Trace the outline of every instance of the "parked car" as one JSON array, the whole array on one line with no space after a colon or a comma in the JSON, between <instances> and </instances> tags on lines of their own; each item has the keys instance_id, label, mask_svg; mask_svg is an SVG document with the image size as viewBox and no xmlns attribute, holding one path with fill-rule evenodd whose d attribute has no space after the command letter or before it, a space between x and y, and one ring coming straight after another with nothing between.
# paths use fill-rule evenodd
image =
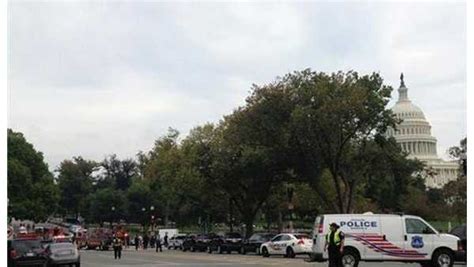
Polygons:
<instances>
[{"instance_id":1,"label":"parked car","mask_svg":"<svg viewBox=\"0 0 474 267\"><path fill-rule=\"evenodd\" d=\"M191 249L194 245L196 241L196 235L192 234L187 236L186 236L183 241L181 245L181 249L184 253L186 251L190 251Z\"/></svg>"},{"instance_id":2,"label":"parked car","mask_svg":"<svg viewBox=\"0 0 474 267\"><path fill-rule=\"evenodd\" d=\"M312 248L313 242L310 237L306 234L290 233L282 233L284 234L279 234L274 237L269 241L262 244L260 250L264 257L268 257L271 255L283 255L289 258L294 258L298 254L309 254L312 252Z\"/></svg>"},{"instance_id":3,"label":"parked car","mask_svg":"<svg viewBox=\"0 0 474 267\"><path fill-rule=\"evenodd\" d=\"M175 250L182 247L182 244L185 239L187 235L185 234L176 234L169 239L168 244L169 242L168 249L175 249Z\"/></svg>"},{"instance_id":4,"label":"parked car","mask_svg":"<svg viewBox=\"0 0 474 267\"><path fill-rule=\"evenodd\" d=\"M108 250L111 248L112 244L113 235L111 231L108 229L102 228L99 228L95 229L91 229L91 230L87 232L87 234L85 242L85 247L88 249L93 249Z\"/></svg>"},{"instance_id":5,"label":"parked car","mask_svg":"<svg viewBox=\"0 0 474 267\"><path fill-rule=\"evenodd\" d=\"M313 260L328 260L328 252L323 250L330 223L336 223L340 226L340 230L345 233L345 239L342 260L345 266L358 266L360 261L384 261L415 262L427 266L453 266L455 254L459 249L459 238L449 234L442 234L420 217L416 216L400 214L374 214L370 212L362 214L327 214L316 217L313 238L314 242L313 251Z\"/></svg>"},{"instance_id":6,"label":"parked car","mask_svg":"<svg viewBox=\"0 0 474 267\"><path fill-rule=\"evenodd\" d=\"M19 238L21 239L8 240L8 262L9 266L44 266L47 261L47 256L43 247L41 243L40 239L34 238Z\"/></svg>"},{"instance_id":7,"label":"parked car","mask_svg":"<svg viewBox=\"0 0 474 267\"><path fill-rule=\"evenodd\" d=\"M242 241L239 252L242 254L247 254L245 253L251 252L255 253L260 256L260 248L262 244L271 240L275 235L276 234L266 233L255 233L249 238Z\"/></svg>"},{"instance_id":8,"label":"parked car","mask_svg":"<svg viewBox=\"0 0 474 267\"><path fill-rule=\"evenodd\" d=\"M239 252L240 250L241 245L242 241L242 236L238 233L227 233L223 236L217 236L211 240L208 244L207 249L208 253L212 253L214 251L221 254L221 253L226 252L229 254L233 251L235 251Z\"/></svg>"},{"instance_id":9,"label":"parked car","mask_svg":"<svg viewBox=\"0 0 474 267\"><path fill-rule=\"evenodd\" d=\"M214 233L211 233L207 234L203 234L197 235L195 239L194 240L194 244L191 245L191 251L200 251L202 252L207 250L210 243L214 240L219 238L221 237Z\"/></svg>"},{"instance_id":10,"label":"parked car","mask_svg":"<svg viewBox=\"0 0 474 267\"><path fill-rule=\"evenodd\" d=\"M50 243L46 248L46 254L48 257L48 266L66 265L73 265L76 267L80 267L80 256L76 246L71 243Z\"/></svg>"},{"instance_id":11,"label":"parked car","mask_svg":"<svg viewBox=\"0 0 474 267\"><path fill-rule=\"evenodd\" d=\"M466 262L467 260L467 228L465 224L456 227L452 229L449 233L452 235L456 236L460 239L459 242L458 246L459 248L457 252L456 250L455 260L457 261Z\"/></svg>"}]
</instances>

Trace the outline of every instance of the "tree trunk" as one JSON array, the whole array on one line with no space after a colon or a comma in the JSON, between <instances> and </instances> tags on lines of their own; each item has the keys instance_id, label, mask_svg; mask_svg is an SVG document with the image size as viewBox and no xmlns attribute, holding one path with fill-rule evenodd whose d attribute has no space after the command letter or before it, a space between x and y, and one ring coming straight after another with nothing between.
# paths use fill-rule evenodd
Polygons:
<instances>
[{"instance_id":1,"label":"tree trunk","mask_svg":"<svg viewBox=\"0 0 474 267\"><path fill-rule=\"evenodd\" d=\"M229 220L230 232L233 232L233 208L232 201L233 200L229 199Z\"/></svg>"},{"instance_id":2,"label":"tree trunk","mask_svg":"<svg viewBox=\"0 0 474 267\"><path fill-rule=\"evenodd\" d=\"M245 221L246 228L245 231L245 237L248 238L253 234L253 218L246 218Z\"/></svg>"},{"instance_id":3,"label":"tree trunk","mask_svg":"<svg viewBox=\"0 0 474 267\"><path fill-rule=\"evenodd\" d=\"M282 213L280 210L278 213L278 231L281 232L283 231L283 218Z\"/></svg>"},{"instance_id":4,"label":"tree trunk","mask_svg":"<svg viewBox=\"0 0 474 267\"><path fill-rule=\"evenodd\" d=\"M169 215L169 200L166 200L165 212L164 223L166 229L168 225Z\"/></svg>"},{"instance_id":5,"label":"tree trunk","mask_svg":"<svg viewBox=\"0 0 474 267\"><path fill-rule=\"evenodd\" d=\"M355 182L351 182L353 183L349 183L348 198L347 206L346 209L346 213L351 213L353 212L352 208L354 195L353 197L353 195L355 184Z\"/></svg>"}]
</instances>

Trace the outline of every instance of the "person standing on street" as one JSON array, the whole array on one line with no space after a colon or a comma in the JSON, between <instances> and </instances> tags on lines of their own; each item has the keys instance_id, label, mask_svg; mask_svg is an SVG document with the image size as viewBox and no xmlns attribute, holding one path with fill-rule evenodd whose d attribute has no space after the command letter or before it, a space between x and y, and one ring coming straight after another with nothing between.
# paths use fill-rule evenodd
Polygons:
<instances>
[{"instance_id":1,"label":"person standing on street","mask_svg":"<svg viewBox=\"0 0 474 267\"><path fill-rule=\"evenodd\" d=\"M150 248L154 248L155 246L156 241L156 237L152 232L150 239Z\"/></svg>"},{"instance_id":2,"label":"person standing on street","mask_svg":"<svg viewBox=\"0 0 474 267\"><path fill-rule=\"evenodd\" d=\"M326 236L326 240L324 248L324 251L328 250L329 263L329 267L342 267L342 257L344 245L344 234L340 229L339 231L339 226L335 223L330 223L330 232Z\"/></svg>"},{"instance_id":3,"label":"person standing on street","mask_svg":"<svg viewBox=\"0 0 474 267\"><path fill-rule=\"evenodd\" d=\"M114 258L117 259L121 259L122 244L122 240L117 237L114 234L113 244L114 254Z\"/></svg>"},{"instance_id":4,"label":"person standing on street","mask_svg":"<svg viewBox=\"0 0 474 267\"><path fill-rule=\"evenodd\" d=\"M156 238L156 252L158 252L158 249L161 253L162 251L161 238L159 233L157 233Z\"/></svg>"},{"instance_id":5,"label":"person standing on street","mask_svg":"<svg viewBox=\"0 0 474 267\"><path fill-rule=\"evenodd\" d=\"M143 238L143 245L145 251L148 247L149 241L149 237L147 233L146 232Z\"/></svg>"},{"instance_id":6,"label":"person standing on street","mask_svg":"<svg viewBox=\"0 0 474 267\"><path fill-rule=\"evenodd\" d=\"M168 232L165 232L164 241L164 247L167 248L168 248Z\"/></svg>"},{"instance_id":7,"label":"person standing on street","mask_svg":"<svg viewBox=\"0 0 474 267\"><path fill-rule=\"evenodd\" d=\"M140 241L138 236L136 233L134 240L135 249L138 250L139 246L139 241Z\"/></svg>"}]
</instances>

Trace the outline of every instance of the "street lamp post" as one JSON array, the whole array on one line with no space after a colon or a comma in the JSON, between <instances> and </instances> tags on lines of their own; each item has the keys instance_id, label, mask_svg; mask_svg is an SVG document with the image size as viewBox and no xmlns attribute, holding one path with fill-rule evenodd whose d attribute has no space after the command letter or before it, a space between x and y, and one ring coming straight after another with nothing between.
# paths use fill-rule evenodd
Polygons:
<instances>
[{"instance_id":1,"label":"street lamp post","mask_svg":"<svg viewBox=\"0 0 474 267\"><path fill-rule=\"evenodd\" d=\"M145 232L146 222L146 209L145 207L141 207L143 208L141 209L143 213L144 218L143 221L143 228Z\"/></svg>"},{"instance_id":2,"label":"street lamp post","mask_svg":"<svg viewBox=\"0 0 474 267\"><path fill-rule=\"evenodd\" d=\"M151 218L151 231L154 231L155 218L154 213L154 208L153 204L150 208Z\"/></svg>"},{"instance_id":3,"label":"street lamp post","mask_svg":"<svg viewBox=\"0 0 474 267\"><path fill-rule=\"evenodd\" d=\"M291 185L287 187L288 206L289 216L289 231L292 232L294 231L293 226L293 211L294 207L293 202L293 197L294 189Z\"/></svg>"},{"instance_id":4,"label":"street lamp post","mask_svg":"<svg viewBox=\"0 0 474 267\"><path fill-rule=\"evenodd\" d=\"M110 223L112 230L113 228L113 223L115 215L115 206L113 206L111 207L112 215Z\"/></svg>"}]
</instances>

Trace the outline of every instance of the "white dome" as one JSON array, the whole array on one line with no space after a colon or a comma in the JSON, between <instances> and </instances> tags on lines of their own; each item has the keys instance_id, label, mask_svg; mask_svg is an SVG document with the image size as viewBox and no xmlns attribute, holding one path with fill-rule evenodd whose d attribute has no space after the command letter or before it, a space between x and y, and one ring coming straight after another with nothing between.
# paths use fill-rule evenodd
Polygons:
<instances>
[{"instance_id":1,"label":"white dome","mask_svg":"<svg viewBox=\"0 0 474 267\"><path fill-rule=\"evenodd\" d=\"M395 129L390 128L387 132L388 136L393 136L400 145L404 151L408 152L410 158L415 158L429 160L437 159L436 146L436 138L431 135L431 124L427 121L423 112L418 106L412 103L408 97L408 89L404 83L402 73L400 86L398 90L399 94L399 98L395 105L391 109L396 118L401 120Z\"/></svg>"},{"instance_id":2,"label":"white dome","mask_svg":"<svg viewBox=\"0 0 474 267\"><path fill-rule=\"evenodd\" d=\"M425 182L428 187L440 187L452 180L456 180L457 174L458 164L454 162L447 162L437 157L437 141L435 137L431 135L431 125L426 119L423 112L419 107L412 103L408 97L408 88L404 85L403 74L400 75L401 83L398 90L399 96L398 100L391 110L401 122L394 128L387 129L387 135L395 138L396 142L401 146L402 150L408 153L408 158L416 158L424 162L431 174L425 177Z\"/></svg>"},{"instance_id":3,"label":"white dome","mask_svg":"<svg viewBox=\"0 0 474 267\"><path fill-rule=\"evenodd\" d=\"M426 119L422 110L417 106L410 101L409 100L407 101L397 102L391 109L394 114L399 118L404 120L415 119L426 120Z\"/></svg>"}]
</instances>

